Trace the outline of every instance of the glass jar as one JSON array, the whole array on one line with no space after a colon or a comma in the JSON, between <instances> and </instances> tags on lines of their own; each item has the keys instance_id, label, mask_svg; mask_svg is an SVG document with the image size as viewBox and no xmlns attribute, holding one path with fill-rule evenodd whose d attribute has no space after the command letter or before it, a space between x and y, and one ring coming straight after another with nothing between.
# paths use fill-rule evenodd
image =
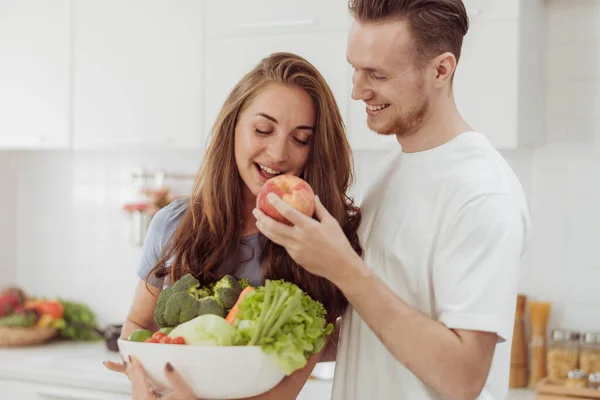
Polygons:
<instances>
[{"instance_id":1,"label":"glass jar","mask_svg":"<svg viewBox=\"0 0 600 400\"><path fill-rule=\"evenodd\" d=\"M589 374L600 372L600 333L596 332L586 332L581 334L579 356L580 369Z\"/></svg>"},{"instance_id":2,"label":"glass jar","mask_svg":"<svg viewBox=\"0 0 600 400\"><path fill-rule=\"evenodd\" d=\"M565 384L566 387L575 388L586 388L587 386L586 378L587 374L583 371L579 370L572 370L568 372L567 377Z\"/></svg>"},{"instance_id":3,"label":"glass jar","mask_svg":"<svg viewBox=\"0 0 600 400\"><path fill-rule=\"evenodd\" d=\"M556 380L565 381L568 377L569 372L577 369L578 363L579 333L564 329L554 329L552 333L548 346L547 359L547 373L549 378Z\"/></svg>"},{"instance_id":4,"label":"glass jar","mask_svg":"<svg viewBox=\"0 0 600 400\"><path fill-rule=\"evenodd\" d=\"M596 372L598 373L593 373L589 375L588 380L588 385L590 388L600 390L600 372Z\"/></svg>"}]
</instances>

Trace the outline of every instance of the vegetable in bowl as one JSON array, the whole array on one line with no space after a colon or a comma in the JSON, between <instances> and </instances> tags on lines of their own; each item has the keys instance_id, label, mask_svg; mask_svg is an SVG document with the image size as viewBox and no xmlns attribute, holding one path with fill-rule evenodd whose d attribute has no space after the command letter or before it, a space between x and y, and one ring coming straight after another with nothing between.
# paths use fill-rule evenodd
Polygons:
<instances>
[{"instance_id":1,"label":"vegetable in bowl","mask_svg":"<svg viewBox=\"0 0 600 400\"><path fill-rule=\"evenodd\" d=\"M153 380L160 385L170 385L163 372L165 362L171 362L190 384L200 398L237 398L250 397L271 389L284 377L305 366L309 358L323 349L328 336L333 330L333 324L327 322L325 309L321 303L313 299L295 284L281 280L266 280L265 285L257 288L245 285L233 303L231 298L227 303L230 307L225 317L221 312L203 314L170 328L162 328L159 332L132 333L129 341L119 341L123 352L136 355ZM228 288L234 286L236 291L242 289L227 283L231 278L222 279L224 286L213 285L207 288L200 288L187 277L187 293L195 293L199 290L207 289L209 294L206 298L214 298L218 287ZM208 359L221 360L208 369L203 362ZM221 381L235 382L234 386L223 388L216 384ZM240 380L235 370L244 371L246 379ZM183 305L179 312L185 312L188 305ZM165 346L165 344L182 344L185 346ZM131 343L137 340L143 343Z\"/></svg>"}]
</instances>

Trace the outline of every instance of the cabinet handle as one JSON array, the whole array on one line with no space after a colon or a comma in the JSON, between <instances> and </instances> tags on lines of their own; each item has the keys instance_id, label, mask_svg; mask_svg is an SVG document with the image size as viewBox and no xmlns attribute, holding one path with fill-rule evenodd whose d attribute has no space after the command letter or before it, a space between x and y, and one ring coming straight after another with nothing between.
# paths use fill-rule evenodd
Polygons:
<instances>
[{"instance_id":1,"label":"cabinet handle","mask_svg":"<svg viewBox=\"0 0 600 400\"><path fill-rule=\"evenodd\" d=\"M312 26L316 25L316 20L313 19L309 20L294 20L284 21L262 22L250 24L245 24L237 25L235 28L236 31L245 30L255 30L275 28L305 27Z\"/></svg>"},{"instance_id":2,"label":"cabinet handle","mask_svg":"<svg viewBox=\"0 0 600 400\"><path fill-rule=\"evenodd\" d=\"M39 389L37 393L40 397L49 399L64 400L102 400L100 398L82 394L73 393L67 390L56 389L52 389Z\"/></svg>"}]
</instances>

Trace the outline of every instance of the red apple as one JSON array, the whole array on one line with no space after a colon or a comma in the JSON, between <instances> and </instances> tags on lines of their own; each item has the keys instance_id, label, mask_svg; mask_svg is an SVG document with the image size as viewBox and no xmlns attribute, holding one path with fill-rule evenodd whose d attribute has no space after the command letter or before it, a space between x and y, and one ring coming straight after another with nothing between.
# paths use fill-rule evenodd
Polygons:
<instances>
[{"instance_id":1,"label":"red apple","mask_svg":"<svg viewBox=\"0 0 600 400\"><path fill-rule=\"evenodd\" d=\"M310 185L302 179L293 175L280 175L266 181L262 187L257 197L257 208L272 218L280 222L292 225L287 219L283 217L269 201L266 196L271 192L277 195L288 204L305 215L312 217L315 209L314 193Z\"/></svg>"}]
</instances>

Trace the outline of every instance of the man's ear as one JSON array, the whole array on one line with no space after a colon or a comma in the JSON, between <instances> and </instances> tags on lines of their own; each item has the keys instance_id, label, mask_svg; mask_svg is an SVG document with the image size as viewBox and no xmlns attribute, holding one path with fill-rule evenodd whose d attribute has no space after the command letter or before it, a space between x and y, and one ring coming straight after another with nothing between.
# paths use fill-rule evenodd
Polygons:
<instances>
[{"instance_id":1,"label":"man's ear","mask_svg":"<svg viewBox=\"0 0 600 400\"><path fill-rule=\"evenodd\" d=\"M435 88L441 88L445 86L451 82L456 68L456 59L453 53L449 52L446 52L441 54L432 60L433 72L433 83Z\"/></svg>"}]
</instances>

